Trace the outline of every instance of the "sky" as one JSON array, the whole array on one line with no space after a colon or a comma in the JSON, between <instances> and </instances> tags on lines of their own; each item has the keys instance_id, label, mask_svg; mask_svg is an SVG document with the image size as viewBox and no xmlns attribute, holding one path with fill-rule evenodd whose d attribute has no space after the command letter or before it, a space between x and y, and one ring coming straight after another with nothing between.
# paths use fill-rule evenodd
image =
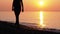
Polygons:
<instances>
[{"instance_id":1,"label":"sky","mask_svg":"<svg viewBox=\"0 0 60 34\"><path fill-rule=\"evenodd\" d=\"M32 11L45 10L50 10L48 11L53 10L60 10L60 0L29 0L23 0L24 8L25 11ZM12 7L12 4L13 0L0 0L0 11L11 11ZM40 5L40 2L42 1L43 3L43 5Z\"/></svg>"}]
</instances>

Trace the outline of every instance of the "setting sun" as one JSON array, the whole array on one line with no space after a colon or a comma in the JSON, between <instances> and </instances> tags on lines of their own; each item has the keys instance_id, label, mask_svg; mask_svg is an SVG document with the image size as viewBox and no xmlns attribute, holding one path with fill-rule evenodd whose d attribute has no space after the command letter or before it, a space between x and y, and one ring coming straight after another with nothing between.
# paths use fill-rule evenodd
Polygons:
<instances>
[{"instance_id":1,"label":"setting sun","mask_svg":"<svg viewBox=\"0 0 60 34\"><path fill-rule=\"evenodd\" d=\"M45 3L42 1L40 1L40 5L43 5Z\"/></svg>"}]
</instances>

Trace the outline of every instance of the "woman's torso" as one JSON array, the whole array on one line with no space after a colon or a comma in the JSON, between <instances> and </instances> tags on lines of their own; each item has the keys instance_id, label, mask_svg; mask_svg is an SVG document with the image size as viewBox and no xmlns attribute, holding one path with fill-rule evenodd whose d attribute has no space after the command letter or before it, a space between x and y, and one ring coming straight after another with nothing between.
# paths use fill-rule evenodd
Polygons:
<instances>
[{"instance_id":1,"label":"woman's torso","mask_svg":"<svg viewBox=\"0 0 60 34\"><path fill-rule=\"evenodd\" d=\"M14 0L14 7L17 8L21 8L21 5L20 0Z\"/></svg>"}]
</instances>

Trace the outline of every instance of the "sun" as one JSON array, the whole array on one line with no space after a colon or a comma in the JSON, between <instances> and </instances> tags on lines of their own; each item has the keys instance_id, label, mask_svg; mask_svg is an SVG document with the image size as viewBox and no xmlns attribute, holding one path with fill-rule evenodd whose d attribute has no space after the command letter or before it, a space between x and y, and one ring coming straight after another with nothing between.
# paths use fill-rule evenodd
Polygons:
<instances>
[{"instance_id":1,"label":"sun","mask_svg":"<svg viewBox=\"0 0 60 34\"><path fill-rule=\"evenodd\" d=\"M40 6L43 6L45 4L43 3L45 2L41 1L39 2Z\"/></svg>"}]
</instances>

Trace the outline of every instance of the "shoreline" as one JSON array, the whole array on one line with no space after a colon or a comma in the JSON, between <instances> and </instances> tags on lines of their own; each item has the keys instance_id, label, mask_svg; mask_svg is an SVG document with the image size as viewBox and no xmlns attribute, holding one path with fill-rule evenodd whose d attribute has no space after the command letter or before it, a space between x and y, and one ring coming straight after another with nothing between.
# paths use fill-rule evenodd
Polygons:
<instances>
[{"instance_id":1,"label":"shoreline","mask_svg":"<svg viewBox=\"0 0 60 34\"><path fill-rule=\"evenodd\" d=\"M45 34L45 33L48 34L46 33L51 34L60 34L60 32L58 32L53 29L50 29L52 30L45 28L47 29L41 29L39 30L35 28L36 29L23 25L19 24L21 25L17 28L15 24L13 23L8 22L4 21L0 21L0 33L9 33L7 34L12 33L17 33L15 34L19 33L23 33L21 34L25 33L23 34L29 33L33 34L31 33L40 34L40 33ZM59 29L59 31L60 31L60 30Z\"/></svg>"}]
</instances>

